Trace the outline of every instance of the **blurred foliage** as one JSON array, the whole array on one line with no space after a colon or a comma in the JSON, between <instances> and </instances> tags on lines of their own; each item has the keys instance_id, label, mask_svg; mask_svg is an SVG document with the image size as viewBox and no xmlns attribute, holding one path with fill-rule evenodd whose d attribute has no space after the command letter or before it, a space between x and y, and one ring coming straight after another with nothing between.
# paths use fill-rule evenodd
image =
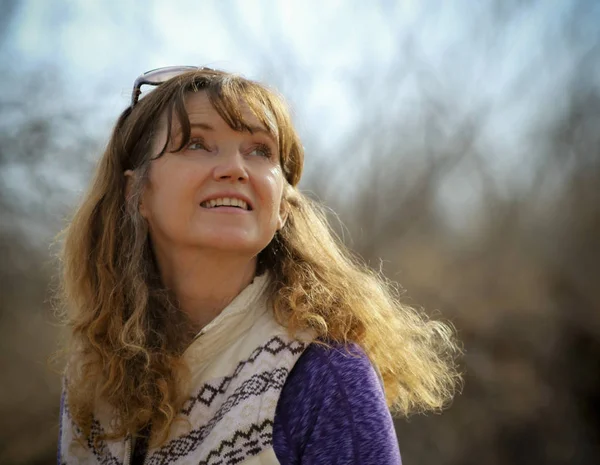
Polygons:
<instances>
[{"instance_id":1,"label":"blurred foliage","mask_svg":"<svg viewBox=\"0 0 600 465\"><path fill-rule=\"evenodd\" d=\"M600 271L600 95L596 71L600 58L600 44L585 50L576 58L560 105L547 104L552 117L538 124L514 154L498 152L490 142L482 143L487 121L499 111L493 107L463 109L410 42L398 43L398 61L376 80L366 65L362 73L344 78L357 99L353 103L359 130L347 134L334 148L325 148L307 137L307 172L302 188L324 201L340 218L332 222L346 242L372 265L403 286L407 302L453 322L464 345L465 389L444 415L421 416L395 422L405 463L442 464L588 464L600 455L600 422L595 413L600 408L600 294L597 287ZM47 361L61 337L47 299L56 270L48 247L77 199L105 142L87 127L94 124L90 111L66 104L58 70L44 69L27 76L4 75L12 91L2 95L0 119L0 357L3 374L0 395L0 463L53 463L57 437L60 378ZM310 80L294 69L294 52L289 48L277 54L258 55L269 82L297 99L310 92ZM394 111L393 97L410 78L419 85L413 113ZM494 169L494 157L518 158L514 175L502 177ZM498 2L497 21L508 21L521 2ZM446 201L466 187L470 199L459 206ZM531 89L517 86L505 91L513 100ZM566 21L565 41L579 33L575 24ZM232 29L241 20L230 15ZM526 182L513 182L527 171Z\"/></svg>"}]
</instances>

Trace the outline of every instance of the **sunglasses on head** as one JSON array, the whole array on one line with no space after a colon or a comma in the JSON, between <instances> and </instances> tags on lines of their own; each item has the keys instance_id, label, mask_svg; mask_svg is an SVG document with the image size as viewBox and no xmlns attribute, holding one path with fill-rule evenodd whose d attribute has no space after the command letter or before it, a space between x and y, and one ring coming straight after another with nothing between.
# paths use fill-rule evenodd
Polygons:
<instances>
[{"instance_id":1,"label":"sunglasses on head","mask_svg":"<svg viewBox=\"0 0 600 465\"><path fill-rule=\"evenodd\" d=\"M133 108L137 103L141 94L141 85L148 85L157 86L181 74L194 70L202 70L215 71L210 68L205 67L187 66L170 66L154 69L146 72L141 75L135 80L131 98L131 108Z\"/></svg>"}]
</instances>

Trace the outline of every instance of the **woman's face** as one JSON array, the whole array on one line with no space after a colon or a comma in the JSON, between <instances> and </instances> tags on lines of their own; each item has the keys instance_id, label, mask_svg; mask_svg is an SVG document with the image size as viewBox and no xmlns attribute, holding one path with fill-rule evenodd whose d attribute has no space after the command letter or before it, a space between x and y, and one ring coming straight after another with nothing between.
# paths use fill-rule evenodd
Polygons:
<instances>
[{"instance_id":1,"label":"woman's face","mask_svg":"<svg viewBox=\"0 0 600 465\"><path fill-rule=\"evenodd\" d=\"M254 256L268 245L276 231L286 222L282 206L284 178L281 168L277 143L247 107L243 112L244 118L253 129L253 133L236 131L230 128L213 107L204 91L188 94L186 105L191 127L191 140L180 152L168 152L151 163L148 182L141 199L140 212L148 222L153 245L159 253L167 253L174 246L226 251L236 254ZM166 123L154 142L157 151L165 144L167 129ZM180 126L175 122L172 131L173 147L178 147L180 139Z\"/></svg>"}]
</instances>

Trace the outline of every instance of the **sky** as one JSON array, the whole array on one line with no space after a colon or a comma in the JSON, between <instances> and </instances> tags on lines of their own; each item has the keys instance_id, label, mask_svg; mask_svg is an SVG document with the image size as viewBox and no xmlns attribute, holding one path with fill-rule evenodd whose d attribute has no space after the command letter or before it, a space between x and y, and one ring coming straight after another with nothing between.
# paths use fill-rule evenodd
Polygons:
<instances>
[{"instance_id":1,"label":"sky","mask_svg":"<svg viewBox=\"0 0 600 465\"><path fill-rule=\"evenodd\" d=\"M560 109L567 104L564 91L573 81L573 65L580 56L600 41L600 1L431 0L365 1L346 0L237 1L161 0L21 0L17 3L0 47L0 59L7 78L18 84L21 75L46 69L54 72L63 91L60 101L46 104L95 109L81 122L81 130L105 139L113 120L128 104L133 81L142 72L161 66L177 64L206 65L237 72L276 87L289 100L300 135L306 143L308 170L320 167L320 157L337 157L355 166L370 162L360 153L338 153L345 140L373 115L393 115L406 123L404 131L418 130L418 112L423 100L423 90L434 89L449 103L452 122L482 109L487 109L480 142L488 153L491 171L515 182L527 182L528 166L537 154L531 152L531 134L561 115ZM474 200L477 188L458 175L443 186L439 196L459 210ZM8 178L16 187L24 183L17 169ZM600 65L591 68L591 79L600 82ZM11 86L1 86L0 100L8 98ZM575 15L576 31L566 27ZM69 184L69 176L62 172L65 183Z\"/></svg>"},{"instance_id":2,"label":"sky","mask_svg":"<svg viewBox=\"0 0 600 465\"><path fill-rule=\"evenodd\" d=\"M402 73L402 67L409 60L399 47L409 41L410 52L443 81L443 88L459 97L465 111L486 102L507 105L510 119L535 120L541 102L562 85L574 58L573 45L565 46L559 31L572 8L572 1L550 2L520 2L525 5L504 25L493 12L493 3L516 4L511 1L424 1L411 0L362 2L356 1L210 1L188 0L171 1L107 0L24 0L19 3L1 52L11 56L21 69L51 66L62 70L61 78L75 100L86 94L98 101L94 90L102 89L104 108L114 116L128 103L131 83L141 73L152 68L173 64L197 64L218 67L284 86L283 93L303 114L315 112L327 121L339 122L335 132L353 124L346 81L368 68L375 78L395 64ZM507 99L506 93L522 72L533 65L539 70L526 98L519 102ZM598 26L594 32L592 19L588 17L590 33L580 41L583 48L598 35ZM408 84L395 93L408 99L414 90ZM594 11L600 19L600 6Z\"/></svg>"}]
</instances>

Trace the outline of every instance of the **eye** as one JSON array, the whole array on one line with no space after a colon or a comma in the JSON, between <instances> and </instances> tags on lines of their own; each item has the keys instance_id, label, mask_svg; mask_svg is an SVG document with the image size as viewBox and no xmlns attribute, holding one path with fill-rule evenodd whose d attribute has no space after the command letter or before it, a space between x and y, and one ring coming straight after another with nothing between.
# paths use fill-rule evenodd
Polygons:
<instances>
[{"instance_id":1,"label":"eye","mask_svg":"<svg viewBox=\"0 0 600 465\"><path fill-rule=\"evenodd\" d=\"M249 155L254 155L266 158L271 158L272 152L269 146L265 144L257 144L250 150Z\"/></svg>"},{"instance_id":2,"label":"eye","mask_svg":"<svg viewBox=\"0 0 600 465\"><path fill-rule=\"evenodd\" d=\"M206 144L204 140L197 138L192 138L186 148L189 150L205 150L210 151Z\"/></svg>"}]
</instances>

